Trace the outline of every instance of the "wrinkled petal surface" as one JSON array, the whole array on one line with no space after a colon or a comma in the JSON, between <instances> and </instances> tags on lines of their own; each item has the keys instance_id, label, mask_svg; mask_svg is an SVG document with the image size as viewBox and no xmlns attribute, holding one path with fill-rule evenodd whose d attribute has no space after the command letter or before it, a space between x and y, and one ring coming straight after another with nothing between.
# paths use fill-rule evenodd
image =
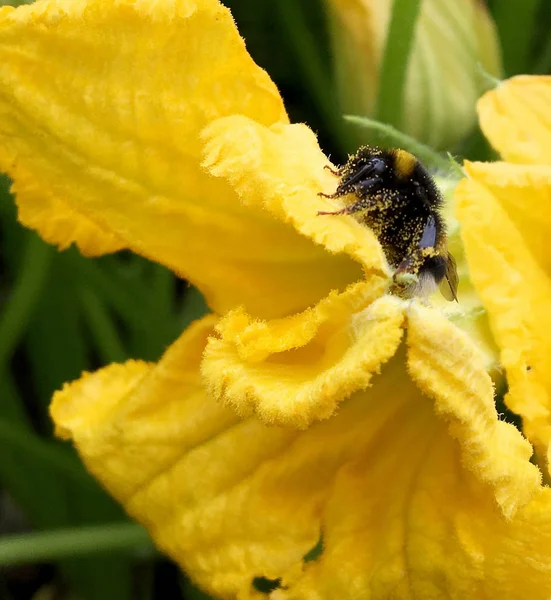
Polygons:
<instances>
[{"instance_id":1,"label":"wrinkled petal surface","mask_svg":"<svg viewBox=\"0 0 551 600\"><path fill-rule=\"evenodd\" d=\"M178 561L206 591L222 598L256 598L254 582L258 576L281 582L273 598L474 598L548 598L551 590L548 566L551 556L551 498L548 489L541 489L538 469L529 462L531 447L514 427L499 420L492 401L492 383L481 366L481 356L467 337L436 312L413 303L395 303L408 327L407 348L392 358L370 388L352 394L333 417L302 431L292 428L268 427L254 416L243 418L203 394L198 370L202 352L217 320L213 316L194 324L155 366L134 362L110 367L67 386L55 396L51 411L60 433L72 438L88 467L135 518L146 525L161 548ZM260 359L264 355L252 328L240 347L244 357ZM360 312L357 326L360 336L378 319ZM321 554L312 560L303 559L321 539ZM296 350L282 351L289 362Z\"/></svg>"},{"instance_id":2,"label":"wrinkled petal surface","mask_svg":"<svg viewBox=\"0 0 551 600\"><path fill-rule=\"evenodd\" d=\"M501 355L501 363L506 369L509 390L506 399L508 406L523 418L523 431L535 445L538 458L544 470L548 470L551 436L551 312L551 255L548 250L551 233L551 121L548 107L551 100L551 77L522 76L509 79L483 96L478 105L481 127L492 144L510 163L466 163L465 168L468 179L461 182L456 191L457 216L462 226L462 235L471 276L489 314L490 324Z\"/></svg>"},{"instance_id":3,"label":"wrinkled petal surface","mask_svg":"<svg viewBox=\"0 0 551 600\"><path fill-rule=\"evenodd\" d=\"M284 174L287 187L295 189L290 201L312 207L311 213L299 207L302 216L332 235L330 219L317 219L317 192L336 183L322 168L327 162L312 134L302 136L298 147L289 147L284 132L287 119L280 96L267 74L252 61L227 9L214 0L165 0L161 2L114 0L42 0L32 5L0 10L0 167L14 179L21 221L63 248L75 241L87 255L97 255L126 247L168 266L200 288L212 308L221 313L242 303L254 315L269 317L285 315L311 306L332 289L342 289L361 275L361 267L347 256L334 256L317 243L301 234L282 209L275 215L265 204L266 194L277 195ZM238 114L261 129L280 124L269 145L241 146L241 155L233 156L233 179L244 180L249 173L238 170L241 163L261 169L273 159L271 153L287 155L286 173L266 173L264 191L245 199L225 177L213 177L205 165L205 143L211 163L214 155L225 161L226 140L200 135L206 127L221 118Z\"/></svg>"},{"instance_id":4,"label":"wrinkled petal surface","mask_svg":"<svg viewBox=\"0 0 551 600\"><path fill-rule=\"evenodd\" d=\"M472 278L488 312L493 334L501 352L501 362L506 371L509 389L506 400L509 407L523 417L523 430L535 445L540 456L546 458L551 437L551 314L551 281L549 267L548 241L551 235L551 228L545 231L551 215L551 167L520 167L499 163L490 164L474 163L465 166L469 178L460 182L456 192L458 217L462 224L462 235Z\"/></svg>"},{"instance_id":5,"label":"wrinkled petal surface","mask_svg":"<svg viewBox=\"0 0 551 600\"><path fill-rule=\"evenodd\" d=\"M548 560L551 519L542 506L551 500L551 494L539 487L539 473L528 461L530 447L514 427L496 419L490 380L479 367L480 359L469 340L446 321L422 308L415 308L408 313L408 342L407 363L411 377L424 393L407 379L403 365L405 356L399 355L362 399L373 411L363 424L367 439L356 455L345 462L336 476L322 521L324 550L319 560L307 565L302 576L288 590L273 594L274 599L376 598L423 599L545 598L549 593ZM530 547L529 538L533 539L538 548Z\"/></svg>"},{"instance_id":6,"label":"wrinkled petal surface","mask_svg":"<svg viewBox=\"0 0 551 600\"><path fill-rule=\"evenodd\" d=\"M549 109L551 102L551 76L527 76L523 75L512 78L500 83L497 87L484 95L478 102L477 109L482 130L489 141L505 160L514 163L551 165L551 115Z\"/></svg>"},{"instance_id":7,"label":"wrinkled petal surface","mask_svg":"<svg viewBox=\"0 0 551 600\"><path fill-rule=\"evenodd\" d=\"M404 317L401 304L387 295L369 304L376 289L368 284L356 284L343 295L333 294L314 308L303 313L274 323L257 323L241 312L231 313L224 317L217 328L221 338L210 338L205 353L202 372L209 395L230 405L242 416L256 410L260 418L270 424L305 428L315 420L327 418L334 414L340 402L356 391L367 387L372 377L395 353L401 341Z\"/></svg>"}]
</instances>

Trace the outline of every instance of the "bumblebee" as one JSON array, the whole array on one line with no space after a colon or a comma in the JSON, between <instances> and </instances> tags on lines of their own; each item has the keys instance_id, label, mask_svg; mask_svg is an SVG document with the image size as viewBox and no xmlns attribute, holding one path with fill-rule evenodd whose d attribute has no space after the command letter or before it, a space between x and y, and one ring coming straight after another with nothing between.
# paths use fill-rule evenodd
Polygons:
<instances>
[{"instance_id":1,"label":"bumblebee","mask_svg":"<svg viewBox=\"0 0 551 600\"><path fill-rule=\"evenodd\" d=\"M336 170L325 167L340 180L334 194L319 193L320 196L333 199L347 196L351 199L343 209L332 212L319 212L318 215L357 215L358 220L374 231L394 272L391 292L402 297L425 296L435 291L438 285L446 299L457 301L457 289L458 279L455 261L447 249L446 228L441 212L442 200L435 183L426 169L415 156L401 149L386 150L376 147L362 146L344 165Z\"/></svg>"}]
</instances>

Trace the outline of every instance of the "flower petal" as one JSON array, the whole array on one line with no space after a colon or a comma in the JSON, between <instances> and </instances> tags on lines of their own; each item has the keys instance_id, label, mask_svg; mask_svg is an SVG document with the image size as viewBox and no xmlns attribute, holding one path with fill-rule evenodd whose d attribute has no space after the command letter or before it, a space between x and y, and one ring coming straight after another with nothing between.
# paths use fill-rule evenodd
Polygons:
<instances>
[{"instance_id":1,"label":"flower petal","mask_svg":"<svg viewBox=\"0 0 551 600\"><path fill-rule=\"evenodd\" d=\"M199 133L218 118L239 113L263 126L288 122L281 99L269 76L253 63L227 9L215 0L165 0L158 2L115 0L41 0L31 5L0 11L0 168L7 171L15 181L21 220L64 248L75 240L86 254L98 254L126 246L175 270L201 288L212 308L221 313L242 303L254 314L271 317L302 310L333 288L343 287L359 277L360 268L347 257L333 257L267 212L258 193L245 205L225 179L213 177L202 167L204 144ZM312 135L309 146L297 150L312 199L329 175L312 174L312 170L321 170L323 157ZM256 160L264 166L254 149L241 148L245 156L235 156L235 162ZM289 152L288 148L274 140L273 152Z\"/></svg>"},{"instance_id":2,"label":"flower petal","mask_svg":"<svg viewBox=\"0 0 551 600\"><path fill-rule=\"evenodd\" d=\"M491 380L480 367L480 356L468 337L434 311L415 305L408 312L408 365L412 377L427 395L407 381L402 355L393 360L371 390L357 396L373 411L360 417L365 425L365 443L346 459L336 476L323 515L323 551L318 559L305 565L304 572L271 597L275 600L307 598L317 599L354 598L438 599L443 598L547 598L551 592L549 565L551 561L551 490L540 488L538 470L528 460L532 449L512 425L499 421L493 405Z\"/></svg>"},{"instance_id":3,"label":"flower petal","mask_svg":"<svg viewBox=\"0 0 551 600\"><path fill-rule=\"evenodd\" d=\"M390 271L381 246L373 232L351 216L316 215L321 210L330 211L342 208L342 201L320 198L318 192L335 192L337 180L325 171L328 161L319 148L314 133L304 125L275 124L269 129L244 116L233 116L214 121L203 133L205 144L205 167L214 176L228 181L244 204L261 205L279 219L291 225L300 233L335 254L344 253L361 264L365 273L389 277ZM332 279L344 270L349 283L353 281L352 275L359 276L359 270L352 270L349 257L335 256L331 264L325 259L324 280ZM326 290L335 289L336 285L326 286Z\"/></svg>"},{"instance_id":4,"label":"flower petal","mask_svg":"<svg viewBox=\"0 0 551 600\"><path fill-rule=\"evenodd\" d=\"M262 231L264 246L259 246L251 260L262 258L262 253L271 255L278 252L280 265L260 263L254 277L243 277L238 264L233 278L240 283L238 294L248 293L251 286L260 296L255 311L249 310L254 316L277 317L295 313L315 304L333 290L341 290L364 275L388 280L390 271L379 242L371 231L350 216L319 216L317 211L334 209L341 206L319 197L318 192L335 190L337 180L324 169L328 161L319 148L314 134L307 126L278 124L267 128L244 116L232 116L216 120L201 133L205 144L203 166L212 175L236 192L238 202L248 208L260 207L280 223L287 223L289 234L300 235L297 241L269 240ZM244 252L249 249L248 240Z\"/></svg>"},{"instance_id":5,"label":"flower petal","mask_svg":"<svg viewBox=\"0 0 551 600\"><path fill-rule=\"evenodd\" d=\"M475 163L465 162L464 169L468 176L482 184L498 201L522 238L522 242L542 269L551 277L551 254L549 250L549 242L551 235L551 165L519 165L501 162L487 163Z\"/></svg>"},{"instance_id":6,"label":"flower petal","mask_svg":"<svg viewBox=\"0 0 551 600\"><path fill-rule=\"evenodd\" d=\"M403 303L389 296L384 296L370 304L377 288L369 283L352 285L344 294L332 294L313 308L301 314L274 322L258 322L239 311L228 314L217 327L221 339L211 338L205 351L202 369L205 384L211 396L232 406L241 415L249 414L254 410L265 423L302 428L309 426L314 420L325 419L334 414L340 402L355 392L368 386L372 377L395 353L402 337Z\"/></svg>"},{"instance_id":7,"label":"flower petal","mask_svg":"<svg viewBox=\"0 0 551 600\"><path fill-rule=\"evenodd\" d=\"M425 395L408 378L403 351L391 360L374 386L342 403L336 415L303 431L263 425L257 418L238 419L235 414L202 394L197 371L204 343L216 320L210 317L196 324L166 352L158 365L129 364L70 385L56 396L52 412L62 433L72 437L88 467L126 507L130 514L147 526L159 546L183 566L204 589L219 598L255 598L255 582L262 576L282 585L273 598L341 598L485 598L500 594L505 598L547 598L551 592L547 566L551 560L551 492L540 487L538 469L529 462L530 446L513 426L498 420L493 404L491 380L480 366L478 352L468 338L434 310L411 304L407 312L410 375L424 389ZM321 554L313 560L304 558L322 537Z\"/></svg>"},{"instance_id":8,"label":"flower petal","mask_svg":"<svg viewBox=\"0 0 551 600\"><path fill-rule=\"evenodd\" d=\"M480 125L485 135L493 146L505 160L515 163L551 164L551 146L549 142L551 134L551 117L548 109L551 104L551 76L528 76L524 75L512 78L500 83L496 88L486 93L478 102L477 107Z\"/></svg>"},{"instance_id":9,"label":"flower petal","mask_svg":"<svg viewBox=\"0 0 551 600\"><path fill-rule=\"evenodd\" d=\"M208 335L212 333L216 318L209 315L194 324L172 345L159 365L130 361L124 364L113 364L92 374L86 374L79 380L67 385L53 396L50 412L56 426L56 434L66 439L72 438L77 446L86 451L84 458L88 467L110 490L119 500L124 501L171 464L181 453L237 420L234 414L211 403L205 403L198 379L199 361ZM131 461L131 455L140 455L140 461ZM127 429L123 423L131 421L134 425Z\"/></svg>"},{"instance_id":10,"label":"flower petal","mask_svg":"<svg viewBox=\"0 0 551 600\"><path fill-rule=\"evenodd\" d=\"M509 389L506 399L507 406L523 417L523 431L535 445L540 458L546 457L551 439L551 340L548 333L551 329L551 280L549 276L549 258L544 240L549 238L551 231L545 232L545 226L549 221L550 168L516 168L498 164L497 165L467 164L466 169L470 179L461 180L456 192L457 211L462 227L462 235L472 278L488 312L494 337L501 351L501 363L506 370Z\"/></svg>"},{"instance_id":11,"label":"flower petal","mask_svg":"<svg viewBox=\"0 0 551 600\"><path fill-rule=\"evenodd\" d=\"M58 198L53 196L38 183L34 176L20 164L11 173L15 180L10 191L15 194L18 208L18 219L25 226L38 231L43 239L63 250L68 248L75 239L82 254L89 257L94 257L124 249L127 244L115 234L79 214L68 205ZM0 147L0 160L2 151Z\"/></svg>"},{"instance_id":12,"label":"flower petal","mask_svg":"<svg viewBox=\"0 0 551 600\"><path fill-rule=\"evenodd\" d=\"M470 336L453 325L442 315L419 305L413 305L408 313L408 365L410 376L424 393L433 400L436 414L448 423L450 436L460 442L463 466L474 473L479 480L492 488L500 512L508 519L512 518L519 508L526 505L539 488L541 476L537 468L528 463L533 449L513 425L497 420L491 379L484 370L484 357L480 349L472 343Z\"/></svg>"}]
</instances>

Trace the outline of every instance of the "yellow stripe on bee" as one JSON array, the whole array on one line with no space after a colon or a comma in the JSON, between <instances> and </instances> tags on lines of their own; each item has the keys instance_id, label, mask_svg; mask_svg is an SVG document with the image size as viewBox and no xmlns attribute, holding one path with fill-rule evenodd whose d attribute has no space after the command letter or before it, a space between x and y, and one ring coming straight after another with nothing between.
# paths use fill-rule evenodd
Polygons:
<instances>
[{"instance_id":1,"label":"yellow stripe on bee","mask_svg":"<svg viewBox=\"0 0 551 600\"><path fill-rule=\"evenodd\" d=\"M405 178L410 176L412 174L416 164L417 164L417 160L415 156L405 150L399 149L394 150L395 162L395 170L399 177Z\"/></svg>"}]
</instances>

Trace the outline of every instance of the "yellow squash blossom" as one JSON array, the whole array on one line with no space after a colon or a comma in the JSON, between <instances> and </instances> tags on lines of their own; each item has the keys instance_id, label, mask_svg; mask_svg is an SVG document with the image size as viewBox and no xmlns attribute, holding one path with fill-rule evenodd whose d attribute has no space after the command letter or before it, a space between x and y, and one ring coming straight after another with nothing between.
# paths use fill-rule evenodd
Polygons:
<instances>
[{"instance_id":1,"label":"yellow squash blossom","mask_svg":"<svg viewBox=\"0 0 551 600\"><path fill-rule=\"evenodd\" d=\"M0 10L0 166L13 177L20 220L63 249L74 242L90 256L127 248L166 265L201 288L214 312L186 330L155 365L134 360L87 374L55 395L52 410L58 434L74 442L88 468L200 586L217 598L265 598L255 584L262 576L271 581L273 599L548 598L551 594L551 491L541 485L541 472L530 461L532 447L515 427L498 419L485 359L471 338L437 310L386 295L390 271L375 236L351 217L320 218L316 212L336 206L316 195L336 186L313 134L305 125L290 125L275 85L251 60L227 10L215 0L42 0L32 6ZM545 329L534 327L549 296L544 238L549 229L546 166L529 178L530 167L502 166L510 202L505 209L495 183L478 177L485 167L473 165L459 193L459 211L472 275L487 305L511 385L510 398L535 432L546 431ZM525 112L540 110L550 82L514 79L488 97L482 117L491 140L494 125L502 133L504 153L520 140L525 144L513 158L540 160L551 147L549 127L526 120ZM500 101L502 90L512 90L519 107ZM520 199L539 211L528 218L520 209Z\"/></svg>"},{"instance_id":2,"label":"yellow squash blossom","mask_svg":"<svg viewBox=\"0 0 551 600\"><path fill-rule=\"evenodd\" d=\"M500 361L506 371L509 390L506 400L512 410L522 416L524 432L534 445L547 480L549 476L551 425L551 121L548 113L551 102L551 77L525 77L514 78L480 100L478 108L482 128L486 136L507 162L483 163L467 163L465 167L468 177L459 184L456 194L458 216L463 226L462 235L470 265L470 274L489 313L493 334L501 350Z\"/></svg>"}]
</instances>

